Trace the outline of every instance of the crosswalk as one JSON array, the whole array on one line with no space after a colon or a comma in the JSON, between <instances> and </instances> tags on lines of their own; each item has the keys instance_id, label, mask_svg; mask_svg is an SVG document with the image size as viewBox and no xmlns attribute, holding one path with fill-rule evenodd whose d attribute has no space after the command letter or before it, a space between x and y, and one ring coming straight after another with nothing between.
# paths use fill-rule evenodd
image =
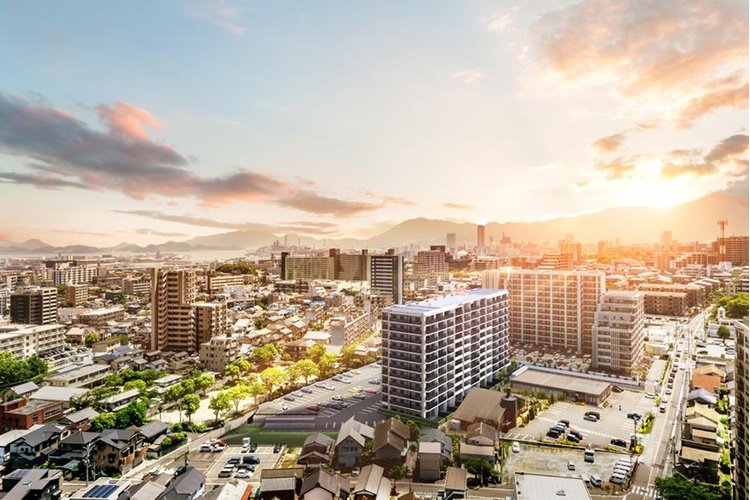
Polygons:
<instances>
[{"instance_id":1,"label":"crosswalk","mask_svg":"<svg viewBox=\"0 0 750 500\"><path fill-rule=\"evenodd\" d=\"M631 488L630 494L628 497L629 500L633 500L633 495L639 495L639 497L634 498L649 499L656 499L658 496L658 491L654 487L650 486L644 486L636 485Z\"/></svg>"}]
</instances>

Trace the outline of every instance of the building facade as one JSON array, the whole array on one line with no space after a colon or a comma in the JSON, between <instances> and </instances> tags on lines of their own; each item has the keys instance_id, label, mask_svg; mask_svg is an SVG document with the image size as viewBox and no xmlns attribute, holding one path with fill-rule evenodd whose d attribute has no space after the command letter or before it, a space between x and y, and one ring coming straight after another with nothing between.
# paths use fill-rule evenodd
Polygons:
<instances>
[{"instance_id":1,"label":"building facade","mask_svg":"<svg viewBox=\"0 0 750 500\"><path fill-rule=\"evenodd\" d=\"M226 303L222 302L201 302L193 304L195 308L196 342L200 345L208 341L213 337L225 333L227 326L227 310Z\"/></svg>"},{"instance_id":2,"label":"building facade","mask_svg":"<svg viewBox=\"0 0 750 500\"><path fill-rule=\"evenodd\" d=\"M403 257L399 255L395 255L391 250L384 255L373 255L369 257L369 282L371 289L377 289L381 295L387 295L391 297L393 304L403 304Z\"/></svg>"},{"instance_id":3,"label":"building facade","mask_svg":"<svg viewBox=\"0 0 750 500\"><path fill-rule=\"evenodd\" d=\"M196 283L195 272L191 270L166 270L155 268L152 272L151 312L152 328L150 346L151 350L168 350L193 352L197 350L195 319L193 304L196 294Z\"/></svg>"},{"instance_id":4,"label":"building facade","mask_svg":"<svg viewBox=\"0 0 750 500\"><path fill-rule=\"evenodd\" d=\"M27 287L18 290L11 295L11 319L13 323L42 325L56 323L58 306L57 299L57 290L53 287Z\"/></svg>"},{"instance_id":5,"label":"building facade","mask_svg":"<svg viewBox=\"0 0 750 500\"><path fill-rule=\"evenodd\" d=\"M750 451L750 433L748 415L750 411L749 402L749 396L750 386L748 382L749 352L748 340L750 333L747 319L735 322L736 340L735 375L736 418L734 431L735 435L736 456L735 467L735 500L750 500L750 474L748 468L748 462Z\"/></svg>"},{"instance_id":6,"label":"building facade","mask_svg":"<svg viewBox=\"0 0 750 500\"><path fill-rule=\"evenodd\" d=\"M219 335L213 337L208 341L201 344L199 354L199 358L201 363L207 370L218 373L224 373L226 367L238 359L240 355L240 345L239 338L225 335Z\"/></svg>"},{"instance_id":7,"label":"building facade","mask_svg":"<svg viewBox=\"0 0 750 500\"><path fill-rule=\"evenodd\" d=\"M508 292L504 290L475 289L465 293L404 305L395 305L385 309L382 316L383 339L382 344L382 406L386 409L417 416L421 418L432 419L460 403L471 387L490 385L499 370L508 365Z\"/></svg>"},{"instance_id":8,"label":"building facade","mask_svg":"<svg viewBox=\"0 0 750 500\"><path fill-rule=\"evenodd\" d=\"M597 309L592 334L592 350L591 365L593 369L609 371L620 374L629 375L642 357L644 346L644 297L642 293L622 291L611 291L604 294Z\"/></svg>"}]
</instances>

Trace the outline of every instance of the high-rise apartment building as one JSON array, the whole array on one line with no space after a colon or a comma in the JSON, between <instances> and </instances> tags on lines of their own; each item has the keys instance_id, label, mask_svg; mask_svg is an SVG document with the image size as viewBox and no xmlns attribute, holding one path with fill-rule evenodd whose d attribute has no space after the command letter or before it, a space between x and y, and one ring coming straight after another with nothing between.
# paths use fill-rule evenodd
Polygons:
<instances>
[{"instance_id":1,"label":"high-rise apartment building","mask_svg":"<svg viewBox=\"0 0 750 500\"><path fill-rule=\"evenodd\" d=\"M16 290L11 296L11 318L12 322L22 324L36 324L40 325L56 323L58 306L57 297L57 289L53 287L27 287Z\"/></svg>"},{"instance_id":2,"label":"high-rise apartment building","mask_svg":"<svg viewBox=\"0 0 750 500\"><path fill-rule=\"evenodd\" d=\"M748 339L750 331L747 319L735 322L736 342L735 377L736 416L734 420L735 450L735 500L750 500L750 475L748 462L750 451L750 432L748 418L750 412L749 401L750 385L748 381L748 369L750 364Z\"/></svg>"},{"instance_id":3,"label":"high-rise apartment building","mask_svg":"<svg viewBox=\"0 0 750 500\"><path fill-rule=\"evenodd\" d=\"M661 234L661 239L660 241L662 250L671 251L673 242L672 237L672 230L664 230Z\"/></svg>"},{"instance_id":4,"label":"high-rise apartment building","mask_svg":"<svg viewBox=\"0 0 750 500\"><path fill-rule=\"evenodd\" d=\"M447 273L449 269L449 265L445 258L446 256L445 252L438 249L433 250L425 250L417 252L417 258L418 270L424 272Z\"/></svg>"},{"instance_id":5,"label":"high-rise apartment building","mask_svg":"<svg viewBox=\"0 0 750 500\"><path fill-rule=\"evenodd\" d=\"M51 260L45 262L45 267L48 279L51 279L55 286L71 284L82 284L91 283L98 274L98 267L95 265L80 263L74 260Z\"/></svg>"},{"instance_id":6,"label":"high-rise apartment building","mask_svg":"<svg viewBox=\"0 0 750 500\"><path fill-rule=\"evenodd\" d=\"M193 304L195 310L196 340L198 346L208 341L213 337L225 333L227 326L227 310L226 303L222 302L198 302Z\"/></svg>"},{"instance_id":7,"label":"high-rise apartment building","mask_svg":"<svg viewBox=\"0 0 750 500\"><path fill-rule=\"evenodd\" d=\"M195 272L191 270L163 269L156 268L152 270L151 313L152 324L151 345L151 350L165 350L193 352L197 350L194 303L196 294L196 281Z\"/></svg>"},{"instance_id":8,"label":"high-rise apartment building","mask_svg":"<svg viewBox=\"0 0 750 500\"><path fill-rule=\"evenodd\" d=\"M447 233L446 236L446 244L447 248L450 253L454 253L456 250L457 246L456 233Z\"/></svg>"},{"instance_id":9,"label":"high-rise apartment building","mask_svg":"<svg viewBox=\"0 0 750 500\"><path fill-rule=\"evenodd\" d=\"M644 345L644 294L639 292L619 291L604 292L597 309L592 334L592 368L625 375L629 375L642 357Z\"/></svg>"},{"instance_id":10,"label":"high-rise apartment building","mask_svg":"<svg viewBox=\"0 0 750 500\"><path fill-rule=\"evenodd\" d=\"M712 250L717 256L717 261L726 261L730 262L734 265L748 265L749 240L749 236L729 236L724 238L718 238L712 245Z\"/></svg>"},{"instance_id":11,"label":"high-rise apartment building","mask_svg":"<svg viewBox=\"0 0 750 500\"><path fill-rule=\"evenodd\" d=\"M67 285L65 289L65 300L69 306L76 307L88 300L89 290L88 285L84 284L79 284L75 285Z\"/></svg>"},{"instance_id":12,"label":"high-rise apartment building","mask_svg":"<svg viewBox=\"0 0 750 500\"><path fill-rule=\"evenodd\" d=\"M385 309L382 315L382 407L431 420L461 402L471 387L490 385L499 370L508 364L508 292L504 290L475 289L462 294L449 296L403 305L395 305Z\"/></svg>"},{"instance_id":13,"label":"high-rise apartment building","mask_svg":"<svg viewBox=\"0 0 750 500\"><path fill-rule=\"evenodd\" d=\"M565 271L513 269L511 270L493 270L484 272L484 287L506 289L510 292L510 340L515 344L534 344L548 347L561 351L573 350L578 354L592 354L592 330L595 315L600 298L605 291L605 274L601 271Z\"/></svg>"},{"instance_id":14,"label":"high-rise apartment building","mask_svg":"<svg viewBox=\"0 0 750 500\"><path fill-rule=\"evenodd\" d=\"M392 299L392 303L397 304L403 303L403 257L399 255L395 255L393 251L389 250L385 255L373 255L369 256L369 283L371 288L377 290L380 295L389 295Z\"/></svg>"},{"instance_id":15,"label":"high-rise apartment building","mask_svg":"<svg viewBox=\"0 0 750 500\"><path fill-rule=\"evenodd\" d=\"M485 248L485 225L477 225L477 253L480 254L484 252Z\"/></svg>"}]
</instances>

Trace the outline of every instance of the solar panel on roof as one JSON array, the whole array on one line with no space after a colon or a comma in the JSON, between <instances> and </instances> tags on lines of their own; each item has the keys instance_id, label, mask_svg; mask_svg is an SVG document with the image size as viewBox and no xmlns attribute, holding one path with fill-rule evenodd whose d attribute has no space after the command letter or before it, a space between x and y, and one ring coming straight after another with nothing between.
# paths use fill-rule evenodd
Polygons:
<instances>
[{"instance_id":1,"label":"solar panel on roof","mask_svg":"<svg viewBox=\"0 0 750 500\"><path fill-rule=\"evenodd\" d=\"M117 489L117 485L106 485L102 487L103 489L100 493L99 499L100 498L106 498L110 495Z\"/></svg>"},{"instance_id":2,"label":"solar panel on roof","mask_svg":"<svg viewBox=\"0 0 750 500\"><path fill-rule=\"evenodd\" d=\"M89 489L84 495L84 497L92 498L96 498L95 494L96 490L97 492L99 487L98 485Z\"/></svg>"}]
</instances>

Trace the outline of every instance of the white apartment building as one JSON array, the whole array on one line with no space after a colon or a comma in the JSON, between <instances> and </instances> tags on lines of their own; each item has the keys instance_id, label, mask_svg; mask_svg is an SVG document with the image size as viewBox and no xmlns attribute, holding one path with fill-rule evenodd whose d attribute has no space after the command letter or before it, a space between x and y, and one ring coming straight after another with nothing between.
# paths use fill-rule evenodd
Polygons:
<instances>
[{"instance_id":1,"label":"white apartment building","mask_svg":"<svg viewBox=\"0 0 750 500\"><path fill-rule=\"evenodd\" d=\"M33 325L10 324L0 327L0 351L9 351L16 359L26 359L32 356L43 356L65 346L65 340L66 326L59 324Z\"/></svg>"},{"instance_id":2,"label":"white apartment building","mask_svg":"<svg viewBox=\"0 0 750 500\"><path fill-rule=\"evenodd\" d=\"M226 367L238 359L240 355L240 344L239 337L220 335L211 338L208 342L205 342L200 345L199 358L202 366L209 371L219 373L223 373L226 369Z\"/></svg>"},{"instance_id":3,"label":"white apartment building","mask_svg":"<svg viewBox=\"0 0 750 500\"><path fill-rule=\"evenodd\" d=\"M531 344L548 347L561 352L571 351L577 354L591 354L592 350L591 336L594 318L600 298L606 289L605 274L601 271L582 271L508 269L504 270L491 270L484 273L484 286L490 288L507 289L510 294L510 341L516 345Z\"/></svg>"},{"instance_id":4,"label":"white apartment building","mask_svg":"<svg viewBox=\"0 0 750 500\"><path fill-rule=\"evenodd\" d=\"M617 291L610 291L603 295L595 315L595 321L592 332L592 368L626 375L630 375L633 369L641 358L644 350L645 323L644 310L644 294L639 292Z\"/></svg>"},{"instance_id":5,"label":"white apartment building","mask_svg":"<svg viewBox=\"0 0 750 500\"><path fill-rule=\"evenodd\" d=\"M71 284L82 284L91 283L98 274L98 266L84 265L72 266L66 267L62 266L58 268L51 269L47 269L47 275L48 279L51 279L55 286Z\"/></svg>"},{"instance_id":6,"label":"white apartment building","mask_svg":"<svg viewBox=\"0 0 750 500\"><path fill-rule=\"evenodd\" d=\"M431 420L461 402L470 388L489 385L495 378L497 372L508 364L508 334L509 330L508 307L508 292L504 290L476 289L464 293L403 305L395 305L382 310L382 407Z\"/></svg>"}]
</instances>

